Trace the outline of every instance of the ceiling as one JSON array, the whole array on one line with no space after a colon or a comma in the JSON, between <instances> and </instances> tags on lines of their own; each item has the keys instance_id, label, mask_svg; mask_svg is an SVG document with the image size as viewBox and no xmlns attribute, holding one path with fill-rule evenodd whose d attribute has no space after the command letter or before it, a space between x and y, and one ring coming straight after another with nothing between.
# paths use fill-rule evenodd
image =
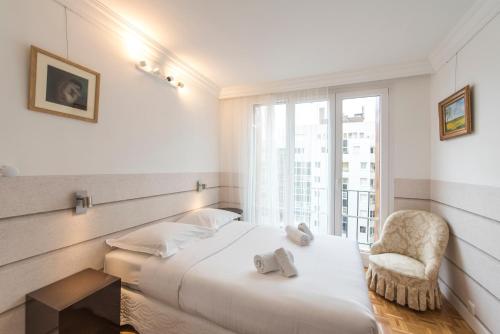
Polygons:
<instances>
[{"instance_id":1,"label":"ceiling","mask_svg":"<svg viewBox=\"0 0 500 334\"><path fill-rule=\"evenodd\" d=\"M409 63L424 60L474 3L474 0L99 0L104 4L144 31L187 63L221 87L265 82L344 71L357 70L377 66Z\"/></svg>"}]
</instances>

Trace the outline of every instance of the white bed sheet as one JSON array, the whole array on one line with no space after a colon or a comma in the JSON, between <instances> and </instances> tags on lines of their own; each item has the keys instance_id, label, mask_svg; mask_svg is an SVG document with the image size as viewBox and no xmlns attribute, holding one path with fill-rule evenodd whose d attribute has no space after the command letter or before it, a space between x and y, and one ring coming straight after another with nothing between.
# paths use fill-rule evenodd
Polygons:
<instances>
[{"instance_id":1,"label":"white bed sheet","mask_svg":"<svg viewBox=\"0 0 500 334\"><path fill-rule=\"evenodd\" d=\"M294 244L278 229L236 222L225 226L214 237L202 240L169 259L151 257L143 264L139 282L141 291L187 313L204 318L222 327L237 333L310 334L338 333L343 334L371 334L378 333L377 325L368 296L361 259L355 242L331 236L317 236L311 246L301 247ZM253 263L253 255L270 251L283 246L293 252L299 273L299 277L288 279L277 273L262 275L256 272Z\"/></svg>"},{"instance_id":2,"label":"white bed sheet","mask_svg":"<svg viewBox=\"0 0 500 334\"><path fill-rule=\"evenodd\" d=\"M139 277L143 263L152 255L143 253L130 251L119 249L115 249L105 255L104 268L104 272L117 277L120 277L123 285L127 286L134 289L139 289Z\"/></svg>"}]
</instances>

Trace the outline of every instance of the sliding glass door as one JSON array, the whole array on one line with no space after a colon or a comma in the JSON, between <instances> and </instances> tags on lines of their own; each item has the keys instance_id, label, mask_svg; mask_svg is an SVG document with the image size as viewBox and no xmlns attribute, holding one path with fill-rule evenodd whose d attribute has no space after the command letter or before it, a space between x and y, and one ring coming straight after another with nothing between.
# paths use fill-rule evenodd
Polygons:
<instances>
[{"instance_id":1,"label":"sliding glass door","mask_svg":"<svg viewBox=\"0 0 500 334\"><path fill-rule=\"evenodd\" d=\"M314 233L328 234L330 230L329 225L329 187L331 175L329 148L329 114L328 101L319 101L294 104L294 157L293 161L294 175L294 182L293 186L294 192L294 217L296 222L305 222Z\"/></svg>"},{"instance_id":2,"label":"sliding glass door","mask_svg":"<svg viewBox=\"0 0 500 334\"><path fill-rule=\"evenodd\" d=\"M255 218L258 223L279 226L290 224L306 223L313 232L324 234L332 233L329 224L331 220L330 209L330 182L332 175L330 165L330 121L329 100L321 100L280 103L269 105L255 105L254 110L254 149L255 155L254 168Z\"/></svg>"},{"instance_id":3,"label":"sliding glass door","mask_svg":"<svg viewBox=\"0 0 500 334\"><path fill-rule=\"evenodd\" d=\"M357 241L361 249L369 249L370 245L377 239L381 217L385 217L387 201L383 200L382 193L386 194L386 169L382 168L382 153L386 153L386 148L383 142L386 138L382 132L386 114L382 112L384 108L387 94L386 90L377 91L337 94L336 101L337 110L336 125L337 132L336 139L336 162L337 166L336 173L337 184L336 189L337 199L335 207L336 234L349 239Z\"/></svg>"},{"instance_id":4,"label":"sliding glass door","mask_svg":"<svg viewBox=\"0 0 500 334\"><path fill-rule=\"evenodd\" d=\"M380 217L385 217L387 203L381 194L388 192L383 180L387 177L381 163L386 153L383 146L384 136L382 132L383 114L387 93L385 89L380 91L330 95L321 99L297 100L254 106L254 131L252 169L254 208L253 216L257 223L279 226L306 223L315 234L333 234L355 240L363 247L368 247L376 239Z\"/></svg>"}]
</instances>

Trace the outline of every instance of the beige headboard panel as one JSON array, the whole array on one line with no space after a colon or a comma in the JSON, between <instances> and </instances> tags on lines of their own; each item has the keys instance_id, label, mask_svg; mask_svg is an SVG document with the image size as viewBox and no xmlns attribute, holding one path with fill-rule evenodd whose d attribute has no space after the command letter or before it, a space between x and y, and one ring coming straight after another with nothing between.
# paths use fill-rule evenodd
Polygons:
<instances>
[{"instance_id":1,"label":"beige headboard panel","mask_svg":"<svg viewBox=\"0 0 500 334\"><path fill-rule=\"evenodd\" d=\"M145 224L153 223L161 219L170 218L174 219L185 212L207 206L216 206L219 201L219 173L173 173L169 174L98 175L66 176L29 176L10 178L0 178L0 333L24 333L24 308L25 294L88 267L99 269L103 267L104 254L110 250L103 241L107 238L126 233ZM86 189L92 196L94 206L82 215L74 215L74 192ZM197 193L195 189L197 179L207 184L207 189Z\"/></svg>"}]
</instances>

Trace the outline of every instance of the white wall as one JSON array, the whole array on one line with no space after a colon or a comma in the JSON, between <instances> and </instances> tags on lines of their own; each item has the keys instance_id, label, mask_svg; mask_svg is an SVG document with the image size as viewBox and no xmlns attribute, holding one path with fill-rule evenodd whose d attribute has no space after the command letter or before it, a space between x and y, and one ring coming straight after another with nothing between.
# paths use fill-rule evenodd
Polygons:
<instances>
[{"instance_id":1,"label":"white wall","mask_svg":"<svg viewBox=\"0 0 500 334\"><path fill-rule=\"evenodd\" d=\"M494 186L500 186L499 166L500 162L500 149L498 145L500 141L500 105L498 100L500 88L500 43L498 43L500 36L500 18L497 17L463 49L437 72L432 78L431 121L431 175L433 179ZM457 64L456 91L469 83L473 88L473 134L441 142L439 141L437 105L439 101L452 94L455 90L455 61Z\"/></svg>"},{"instance_id":2,"label":"white wall","mask_svg":"<svg viewBox=\"0 0 500 334\"><path fill-rule=\"evenodd\" d=\"M115 35L93 25L68 10L69 59L101 73L99 122L95 124L29 111L27 107L28 91L29 46L32 44L63 57L66 53L64 8L51 0L0 1L0 57L3 66L0 84L0 164L10 164L19 168L22 175L130 173L193 172L218 172L218 123L217 119L218 99L188 80L182 94L136 69L123 42Z\"/></svg>"},{"instance_id":3,"label":"white wall","mask_svg":"<svg viewBox=\"0 0 500 334\"><path fill-rule=\"evenodd\" d=\"M429 76L419 76L410 78L394 80L389 84L390 131L389 138L391 149L391 165L392 175L394 179L401 178L428 179L430 174L429 165L429 120L427 115L429 96Z\"/></svg>"},{"instance_id":4,"label":"white wall","mask_svg":"<svg viewBox=\"0 0 500 334\"><path fill-rule=\"evenodd\" d=\"M443 291L474 329L477 333L500 333L498 318L500 311L500 264L498 240L500 229L500 175L499 171L500 159L500 105L498 101L500 89L500 16L490 22L447 63L431 77L430 135L431 210L441 215L448 221L450 228L450 241L440 274ZM472 86L473 133L445 141L439 141L438 102L468 84ZM476 315L472 314L467 308L469 302L476 304Z\"/></svg>"}]
</instances>

